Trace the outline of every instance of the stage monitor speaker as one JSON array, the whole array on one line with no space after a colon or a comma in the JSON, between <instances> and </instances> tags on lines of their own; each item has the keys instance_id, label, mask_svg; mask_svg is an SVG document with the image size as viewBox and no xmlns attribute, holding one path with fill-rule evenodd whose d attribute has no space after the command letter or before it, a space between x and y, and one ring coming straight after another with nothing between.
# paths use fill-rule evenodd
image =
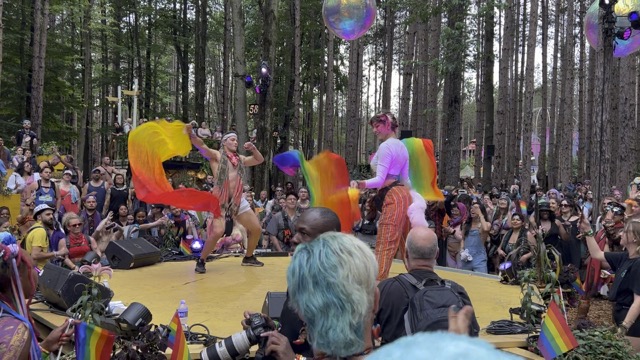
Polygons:
<instances>
[{"instance_id":1,"label":"stage monitor speaker","mask_svg":"<svg viewBox=\"0 0 640 360\"><path fill-rule=\"evenodd\" d=\"M400 140L407 138L409 138L413 137L413 133L412 130L401 130L400 133Z\"/></svg>"},{"instance_id":2,"label":"stage monitor speaker","mask_svg":"<svg viewBox=\"0 0 640 360\"><path fill-rule=\"evenodd\" d=\"M283 309L286 297L286 292L267 292L263 305L262 309L262 313L266 315L275 320L279 320Z\"/></svg>"},{"instance_id":3,"label":"stage monitor speaker","mask_svg":"<svg viewBox=\"0 0 640 360\"><path fill-rule=\"evenodd\" d=\"M159 249L142 238L131 238L109 242L105 252L106 256L112 268L119 269L129 269L151 265L160 261L161 257L161 253Z\"/></svg>"},{"instance_id":4,"label":"stage monitor speaker","mask_svg":"<svg viewBox=\"0 0 640 360\"><path fill-rule=\"evenodd\" d=\"M47 263L44 268L38 279L38 289L48 303L60 309L65 311L75 304L82 295L86 285L94 282L89 277L81 274L51 263ZM108 306L114 294L110 289L98 283L100 295L105 306Z\"/></svg>"},{"instance_id":5,"label":"stage monitor speaker","mask_svg":"<svg viewBox=\"0 0 640 360\"><path fill-rule=\"evenodd\" d=\"M489 157L493 157L495 154L495 145L487 145L486 150L487 152L486 156Z\"/></svg>"}]
</instances>

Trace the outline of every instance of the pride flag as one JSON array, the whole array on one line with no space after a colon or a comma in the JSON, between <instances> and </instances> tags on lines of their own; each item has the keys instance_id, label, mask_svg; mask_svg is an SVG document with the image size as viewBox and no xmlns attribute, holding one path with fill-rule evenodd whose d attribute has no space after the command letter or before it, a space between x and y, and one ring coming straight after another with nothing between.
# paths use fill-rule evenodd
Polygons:
<instances>
[{"instance_id":1,"label":"pride flag","mask_svg":"<svg viewBox=\"0 0 640 360\"><path fill-rule=\"evenodd\" d=\"M83 322L75 325L75 342L76 360L108 360L110 359L115 339L115 335L107 330Z\"/></svg>"},{"instance_id":2,"label":"pride flag","mask_svg":"<svg viewBox=\"0 0 640 360\"><path fill-rule=\"evenodd\" d=\"M432 141L428 139L412 138L407 138L402 140L409 153L409 176L411 183L411 187L422 196L425 200L434 201L439 201L444 200L444 196L437 185L437 169L434 148Z\"/></svg>"},{"instance_id":3,"label":"pride flag","mask_svg":"<svg viewBox=\"0 0 640 360\"><path fill-rule=\"evenodd\" d=\"M574 282L573 281L572 286L576 291L579 295L585 295L585 291L584 291L582 282L581 281L579 275Z\"/></svg>"},{"instance_id":4,"label":"pride flag","mask_svg":"<svg viewBox=\"0 0 640 360\"><path fill-rule=\"evenodd\" d=\"M172 349L171 360L180 360L191 359L185 336L183 331L177 310L169 325L169 329L170 331L168 341L168 346Z\"/></svg>"},{"instance_id":5,"label":"pride flag","mask_svg":"<svg viewBox=\"0 0 640 360\"><path fill-rule=\"evenodd\" d=\"M341 222L342 232L350 233L355 222L361 219L358 204L359 191L355 189L349 189L349 175L345 160L338 155L327 151L322 152L307 162L302 153L296 150L292 150L274 156L273 161L278 168L290 176L294 176L297 170L301 169L309 190L312 207L325 207L334 211L338 216Z\"/></svg>"},{"instance_id":6,"label":"pride flag","mask_svg":"<svg viewBox=\"0 0 640 360\"><path fill-rule=\"evenodd\" d=\"M186 210L205 211L211 212L216 216L220 216L220 208L218 198L207 191L201 191L191 188L180 188L174 190L167 180L163 166L163 162L175 156L186 156L193 146L185 129L185 124L179 121L175 121L170 123L164 120L148 122L139 126L131 131L128 136L129 162L131 169L133 182L137 198L148 203L158 203L175 206Z\"/></svg>"},{"instance_id":7,"label":"pride flag","mask_svg":"<svg viewBox=\"0 0 640 360\"><path fill-rule=\"evenodd\" d=\"M550 360L578 346L578 342L569 328L557 304L552 300L548 307L546 315L541 326L541 332L537 344L538 348L541 352L545 360Z\"/></svg>"},{"instance_id":8,"label":"pride flag","mask_svg":"<svg viewBox=\"0 0 640 360\"><path fill-rule=\"evenodd\" d=\"M182 239L180 243L180 247L179 248L183 255L192 255L191 244L186 240Z\"/></svg>"}]
</instances>

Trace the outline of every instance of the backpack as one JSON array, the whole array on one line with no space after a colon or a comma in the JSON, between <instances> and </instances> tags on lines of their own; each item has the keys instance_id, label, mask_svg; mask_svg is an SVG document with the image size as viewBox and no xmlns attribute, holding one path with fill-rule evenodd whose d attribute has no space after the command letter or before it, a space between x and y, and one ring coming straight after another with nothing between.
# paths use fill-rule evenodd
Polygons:
<instances>
[{"instance_id":1,"label":"backpack","mask_svg":"<svg viewBox=\"0 0 640 360\"><path fill-rule=\"evenodd\" d=\"M404 316L405 329L406 335L411 335L418 332L443 331L447 331L449 326L448 315L449 307L454 305L461 309L465 304L461 296L452 288L453 282L441 279L426 279L419 283L416 278L409 274L401 274L397 279L404 288L410 299L407 310ZM475 329L472 322L470 333L471 336L478 336L479 329ZM413 286L411 288L407 288L406 281ZM424 286L428 280L431 284Z\"/></svg>"}]
</instances>

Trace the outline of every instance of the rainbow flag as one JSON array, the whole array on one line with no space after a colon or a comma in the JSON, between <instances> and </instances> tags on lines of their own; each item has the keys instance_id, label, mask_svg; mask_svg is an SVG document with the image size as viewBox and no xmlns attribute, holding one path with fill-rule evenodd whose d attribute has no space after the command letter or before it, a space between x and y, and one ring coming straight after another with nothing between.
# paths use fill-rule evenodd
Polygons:
<instances>
[{"instance_id":1,"label":"rainbow flag","mask_svg":"<svg viewBox=\"0 0 640 360\"><path fill-rule=\"evenodd\" d=\"M551 301L547 310L546 316L543 321L541 326L541 330L537 344L538 348L546 360L550 360L578 346L578 342L569 328L557 304L553 301Z\"/></svg>"},{"instance_id":2,"label":"rainbow flag","mask_svg":"<svg viewBox=\"0 0 640 360\"><path fill-rule=\"evenodd\" d=\"M109 360L111 356L115 338L114 334L106 330L93 325L82 322L82 323L75 325L75 342L76 360Z\"/></svg>"},{"instance_id":3,"label":"rainbow flag","mask_svg":"<svg viewBox=\"0 0 640 360\"><path fill-rule=\"evenodd\" d=\"M437 185L437 169L434 148L432 141L428 139L412 138L407 138L402 140L409 153L409 176L411 183L411 187L422 196L425 200L434 201L439 201L444 200L444 196Z\"/></svg>"},{"instance_id":4,"label":"rainbow flag","mask_svg":"<svg viewBox=\"0 0 640 360\"><path fill-rule=\"evenodd\" d=\"M191 245L190 243L183 239L182 239L180 243L180 251L185 255L193 255L190 245Z\"/></svg>"},{"instance_id":5,"label":"rainbow flag","mask_svg":"<svg viewBox=\"0 0 640 360\"><path fill-rule=\"evenodd\" d=\"M528 215L527 202L523 200L521 200L520 199L519 204L520 213L526 217Z\"/></svg>"},{"instance_id":6,"label":"rainbow flag","mask_svg":"<svg viewBox=\"0 0 640 360\"><path fill-rule=\"evenodd\" d=\"M303 154L295 149L274 156L273 161L278 168L290 176L295 176L297 169L301 170L308 186L312 207L325 207L334 211L338 216L341 222L342 232L350 233L354 223L360 219L360 211L358 206L359 190L349 188L349 175L345 160L337 154L325 151L315 156L309 161L305 160Z\"/></svg>"},{"instance_id":7,"label":"rainbow flag","mask_svg":"<svg viewBox=\"0 0 640 360\"><path fill-rule=\"evenodd\" d=\"M585 293L582 282L581 281L579 275L574 282L573 281L572 286L576 291L579 295L585 295Z\"/></svg>"},{"instance_id":8,"label":"rainbow flag","mask_svg":"<svg viewBox=\"0 0 640 360\"><path fill-rule=\"evenodd\" d=\"M168 347L172 348L171 360L180 360L191 359L185 336L183 331L177 310L169 325L169 329L170 331L168 341Z\"/></svg>"}]
</instances>

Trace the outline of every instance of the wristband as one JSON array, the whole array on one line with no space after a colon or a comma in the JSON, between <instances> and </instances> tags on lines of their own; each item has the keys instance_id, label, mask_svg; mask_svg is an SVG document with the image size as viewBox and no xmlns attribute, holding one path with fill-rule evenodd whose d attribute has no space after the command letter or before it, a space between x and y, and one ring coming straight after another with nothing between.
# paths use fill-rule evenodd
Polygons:
<instances>
[{"instance_id":1,"label":"wristband","mask_svg":"<svg viewBox=\"0 0 640 360\"><path fill-rule=\"evenodd\" d=\"M584 232L581 234L584 236L593 237L594 233L594 231L592 230L588 230L590 231Z\"/></svg>"}]
</instances>

